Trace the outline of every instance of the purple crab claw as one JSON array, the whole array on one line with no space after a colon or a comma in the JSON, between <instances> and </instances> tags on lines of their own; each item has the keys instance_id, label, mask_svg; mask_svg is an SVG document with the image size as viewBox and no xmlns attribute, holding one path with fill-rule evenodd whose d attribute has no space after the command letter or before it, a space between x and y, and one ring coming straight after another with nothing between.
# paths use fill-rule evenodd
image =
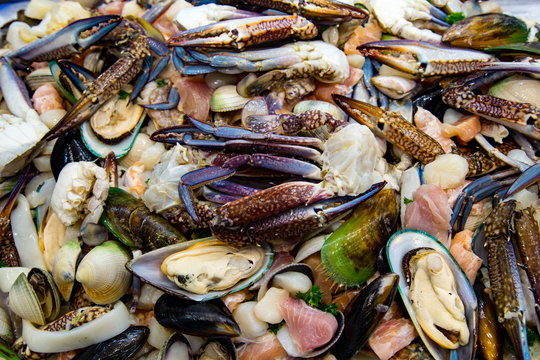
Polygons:
<instances>
[{"instance_id":1,"label":"purple crab claw","mask_svg":"<svg viewBox=\"0 0 540 360\"><path fill-rule=\"evenodd\" d=\"M192 202L192 190L204 185L217 181L225 179L234 175L238 169L248 165L289 174L301 176L313 179L321 179L321 173L318 167L310 163L295 159L277 156L262 154L255 154L251 155L246 154L234 156L220 166L212 166L196 170L182 176L178 189L180 198L183 202L190 216L198 223L199 220Z\"/></svg>"},{"instance_id":2,"label":"purple crab claw","mask_svg":"<svg viewBox=\"0 0 540 360\"><path fill-rule=\"evenodd\" d=\"M296 15L288 15L286 16L268 16L252 17L241 19L228 20L183 31L175 35L169 39L169 46L187 46L231 48L240 49L265 42L284 39L288 37L293 36L299 39L311 39L317 35L317 30L316 26L304 18Z\"/></svg>"},{"instance_id":3,"label":"purple crab claw","mask_svg":"<svg viewBox=\"0 0 540 360\"><path fill-rule=\"evenodd\" d=\"M169 93L167 101L168 102L156 104L151 104L145 105L141 104L141 106L148 109L157 110L168 110L173 109L177 107L180 100L180 96L175 86L172 86Z\"/></svg>"},{"instance_id":4,"label":"purple crab claw","mask_svg":"<svg viewBox=\"0 0 540 360\"><path fill-rule=\"evenodd\" d=\"M508 189L504 196L504 200L509 197L521 190L531 185L535 182L539 180L540 176L540 162L530 167L519 176L515 181Z\"/></svg>"},{"instance_id":5,"label":"purple crab claw","mask_svg":"<svg viewBox=\"0 0 540 360\"><path fill-rule=\"evenodd\" d=\"M496 60L495 56L478 51L445 46L441 45L436 46L430 43L420 41L408 40L391 40L387 41L379 41L367 43L359 46L358 49L362 55L368 56L395 68L408 73L425 77L429 76L442 75L461 74L476 71L479 67Z\"/></svg>"},{"instance_id":6,"label":"purple crab claw","mask_svg":"<svg viewBox=\"0 0 540 360\"><path fill-rule=\"evenodd\" d=\"M113 15L105 15L76 21L56 33L49 35L31 43L7 55L8 57L29 62L38 61L48 61L60 58L66 58L75 53L77 53L95 43L117 26L122 20L121 16Z\"/></svg>"}]
</instances>

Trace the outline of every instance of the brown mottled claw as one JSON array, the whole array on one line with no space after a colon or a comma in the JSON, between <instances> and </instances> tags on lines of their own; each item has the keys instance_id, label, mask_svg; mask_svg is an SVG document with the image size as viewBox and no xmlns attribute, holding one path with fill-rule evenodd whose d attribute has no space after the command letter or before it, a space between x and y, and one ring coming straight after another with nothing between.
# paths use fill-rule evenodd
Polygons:
<instances>
[{"instance_id":1,"label":"brown mottled claw","mask_svg":"<svg viewBox=\"0 0 540 360\"><path fill-rule=\"evenodd\" d=\"M118 163L114 152L112 150L107 156L105 159L103 166L105 169L109 178L109 182L112 187L118 187Z\"/></svg>"},{"instance_id":2,"label":"brown mottled claw","mask_svg":"<svg viewBox=\"0 0 540 360\"><path fill-rule=\"evenodd\" d=\"M386 139L393 144L410 154L424 164L426 164L434 160L437 155L444 154L444 150L438 142L423 132L407 121L399 114L384 110L370 104L340 95L332 94L333 99L340 108L357 121L369 127L376 135ZM385 124L384 129L381 130L378 126L379 123Z\"/></svg>"},{"instance_id":3,"label":"brown mottled claw","mask_svg":"<svg viewBox=\"0 0 540 360\"><path fill-rule=\"evenodd\" d=\"M527 103L521 103L500 98L489 95L479 94L474 92L484 86L509 75L509 72L500 71L494 73L482 72L478 72L448 85L442 92L442 99L447 105L473 113L513 129L527 136L540 140L540 107Z\"/></svg>"},{"instance_id":4,"label":"brown mottled claw","mask_svg":"<svg viewBox=\"0 0 540 360\"><path fill-rule=\"evenodd\" d=\"M229 48L242 49L248 46L259 44L265 42L284 39L292 36L298 39L310 39L316 36L318 32L316 26L306 19L300 16L294 15L286 16L264 16L241 19L228 20L183 31L171 37L168 43L171 46L189 46Z\"/></svg>"},{"instance_id":5,"label":"brown mottled claw","mask_svg":"<svg viewBox=\"0 0 540 360\"><path fill-rule=\"evenodd\" d=\"M312 20L328 23L337 23L345 21L351 18L358 19L368 19L369 13L366 9L354 6L335 0L305 0L305 1L291 0L221 0L221 3L231 4L229 5L259 6L265 8L269 8L288 13L300 15Z\"/></svg>"}]
</instances>

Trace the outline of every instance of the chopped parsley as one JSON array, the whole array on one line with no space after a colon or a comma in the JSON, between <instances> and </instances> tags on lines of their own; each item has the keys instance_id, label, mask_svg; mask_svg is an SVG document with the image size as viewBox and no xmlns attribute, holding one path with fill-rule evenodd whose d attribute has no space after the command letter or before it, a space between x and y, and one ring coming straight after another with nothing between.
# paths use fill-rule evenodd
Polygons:
<instances>
[{"instance_id":1,"label":"chopped parsley","mask_svg":"<svg viewBox=\"0 0 540 360\"><path fill-rule=\"evenodd\" d=\"M7 267L9 266L5 263L5 262L0 260L0 268Z\"/></svg>"},{"instance_id":2,"label":"chopped parsley","mask_svg":"<svg viewBox=\"0 0 540 360\"><path fill-rule=\"evenodd\" d=\"M539 339L539 335L533 330L529 329L527 329L527 339L529 344L531 345L535 343Z\"/></svg>"},{"instance_id":3,"label":"chopped parsley","mask_svg":"<svg viewBox=\"0 0 540 360\"><path fill-rule=\"evenodd\" d=\"M414 201L406 197L404 197L404 204L406 205L412 202Z\"/></svg>"},{"instance_id":4,"label":"chopped parsley","mask_svg":"<svg viewBox=\"0 0 540 360\"><path fill-rule=\"evenodd\" d=\"M456 12L447 16L446 21L447 23L451 25L465 18L465 15L461 12Z\"/></svg>"},{"instance_id":5,"label":"chopped parsley","mask_svg":"<svg viewBox=\"0 0 540 360\"><path fill-rule=\"evenodd\" d=\"M309 305L323 311L336 315L338 312L338 308L336 303L329 305L325 304L322 300L323 293L320 290L320 286L314 285L311 289L304 293L298 292L295 298L303 300Z\"/></svg>"},{"instance_id":6,"label":"chopped parsley","mask_svg":"<svg viewBox=\"0 0 540 360\"><path fill-rule=\"evenodd\" d=\"M367 10L369 9L362 3L356 2L358 3L354 3L355 6L362 9Z\"/></svg>"},{"instance_id":7,"label":"chopped parsley","mask_svg":"<svg viewBox=\"0 0 540 360\"><path fill-rule=\"evenodd\" d=\"M270 332L274 334L278 334L277 333L282 327L285 323L285 321L284 320L279 323L275 324L270 324L268 329L269 329Z\"/></svg>"},{"instance_id":8,"label":"chopped parsley","mask_svg":"<svg viewBox=\"0 0 540 360\"><path fill-rule=\"evenodd\" d=\"M157 88L159 88L164 86L168 86L168 81L163 79L158 79L156 83L157 84Z\"/></svg>"},{"instance_id":9,"label":"chopped parsley","mask_svg":"<svg viewBox=\"0 0 540 360\"><path fill-rule=\"evenodd\" d=\"M118 96L120 100L124 100L128 98L130 95L130 93L123 90L121 90L118 92Z\"/></svg>"}]
</instances>

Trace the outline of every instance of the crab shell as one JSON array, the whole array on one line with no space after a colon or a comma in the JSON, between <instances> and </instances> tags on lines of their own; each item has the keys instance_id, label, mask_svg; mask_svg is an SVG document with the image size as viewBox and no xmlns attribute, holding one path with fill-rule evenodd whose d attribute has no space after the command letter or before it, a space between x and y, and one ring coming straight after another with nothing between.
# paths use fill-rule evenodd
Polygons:
<instances>
[{"instance_id":1,"label":"crab shell","mask_svg":"<svg viewBox=\"0 0 540 360\"><path fill-rule=\"evenodd\" d=\"M458 359L473 359L475 354L476 346L476 341L478 334L478 306L476 297L473 289L464 272L446 248L432 236L419 230L407 229L396 233L389 240L386 247L386 253L391 271L399 275L400 279L398 289L404 304L415 327L426 347L433 357L437 360L447 359L451 356L457 356ZM444 349L435 342L425 333L420 324L414 309L410 301L410 288L407 282L408 275L403 267L408 267L408 256L414 249L425 248L433 249L445 259L453 273L455 280L457 292L464 306L464 311L469 332L469 340L467 344L454 350Z\"/></svg>"},{"instance_id":2,"label":"crab shell","mask_svg":"<svg viewBox=\"0 0 540 360\"><path fill-rule=\"evenodd\" d=\"M262 243L262 249L264 252L264 259L256 271L248 277L225 289L209 291L203 294L199 294L182 289L176 284L161 270L161 266L164 260L169 256L191 247L195 244L206 242L215 242L214 238L204 238L185 242L164 247L147 253L127 263L126 266L133 274L139 277L142 281L162 290L170 294L197 301L205 301L218 298L243 289L249 287L259 279L267 271L271 264L273 259L273 252L269 245Z\"/></svg>"}]
</instances>

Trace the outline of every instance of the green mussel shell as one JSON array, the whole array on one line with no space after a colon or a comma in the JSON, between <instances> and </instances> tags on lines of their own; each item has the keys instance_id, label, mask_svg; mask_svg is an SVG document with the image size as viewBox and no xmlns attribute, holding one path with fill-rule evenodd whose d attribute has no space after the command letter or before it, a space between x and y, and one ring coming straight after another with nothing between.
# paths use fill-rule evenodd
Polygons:
<instances>
[{"instance_id":1,"label":"green mussel shell","mask_svg":"<svg viewBox=\"0 0 540 360\"><path fill-rule=\"evenodd\" d=\"M525 22L515 17L509 15L496 13L491 13L468 17L450 26L443 35L442 41L454 46L464 47L482 50L491 47L501 46L507 44L528 42L529 30Z\"/></svg>"},{"instance_id":2,"label":"green mussel shell","mask_svg":"<svg viewBox=\"0 0 540 360\"><path fill-rule=\"evenodd\" d=\"M379 252L393 232L399 216L399 197L397 191L390 189L386 189L361 204L356 208L351 217L342 224L325 242L321 250L321 258L325 270L334 281L349 286L357 286L366 282L376 271L376 259Z\"/></svg>"}]
</instances>

